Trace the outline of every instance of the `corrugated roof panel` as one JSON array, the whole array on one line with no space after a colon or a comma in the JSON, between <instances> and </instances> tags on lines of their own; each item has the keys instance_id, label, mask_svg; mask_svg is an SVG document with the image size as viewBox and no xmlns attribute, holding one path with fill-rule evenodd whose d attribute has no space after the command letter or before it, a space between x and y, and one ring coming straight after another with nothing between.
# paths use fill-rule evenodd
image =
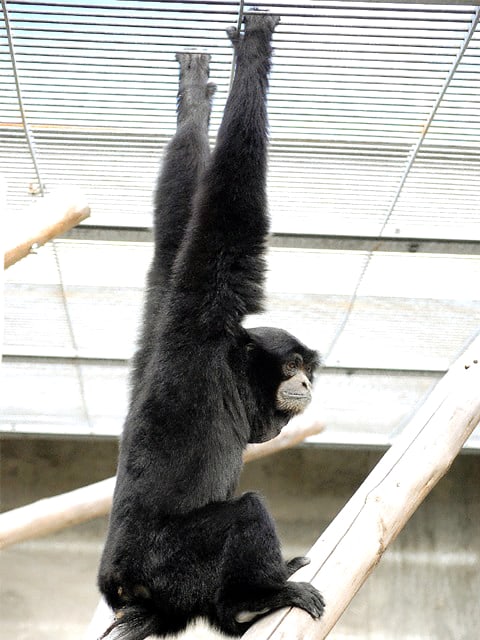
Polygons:
<instances>
[{"instance_id":1,"label":"corrugated roof panel","mask_svg":"<svg viewBox=\"0 0 480 640\"><path fill-rule=\"evenodd\" d=\"M414 235L422 235L428 229L434 229L437 233L444 226L449 227L449 238L480 238L480 219L478 202L480 198L480 34L477 29L448 87L425 137L424 142L409 174L386 231L391 233L397 227L402 228L407 219Z\"/></svg>"},{"instance_id":2,"label":"corrugated roof panel","mask_svg":"<svg viewBox=\"0 0 480 640\"><path fill-rule=\"evenodd\" d=\"M414 238L480 241L480 71L480 10L478 5L305 1L300 4L284 1L255 3L283 15L275 37L275 54L269 103L271 135L268 187L273 230L285 234ZM223 30L237 20L238 1L174 3L121 0L114 3L9 0L8 4L21 86L43 182L49 191L66 182L83 187L93 210L88 224L135 227L150 225L153 185L164 145L174 130L177 74L174 52L185 46L206 47L212 52L211 77L218 85L211 122L212 144L227 95L232 56ZM267 311L249 322L282 325L325 353L330 348L356 291L352 312L327 362L330 367L322 376L324 409L315 408L344 439L389 438L427 388L480 325L479 255L382 253L377 251L275 249L270 252ZM133 348L151 247L143 243L56 242L6 272L7 425L26 431L117 434L126 404L125 364L77 358L128 358ZM8 182L8 207L14 212L29 203L37 180L22 128L8 46L0 42L0 162ZM25 399L25 384L36 390Z\"/></svg>"},{"instance_id":3,"label":"corrugated roof panel","mask_svg":"<svg viewBox=\"0 0 480 640\"><path fill-rule=\"evenodd\" d=\"M6 271L5 324L5 351L10 354L56 355L66 357L129 358L133 352L142 305L145 274L149 263L152 248L150 244L65 241L55 241L56 255L51 244ZM480 278L480 257L380 253L373 256L359 291L359 295L344 334L327 364L338 366L423 370L445 370L480 322L480 302L477 295ZM366 257L365 252L277 249L269 251L266 313L248 319L248 325L270 324L283 327L325 353L349 304L350 296ZM61 268L65 300L63 300L56 260Z\"/></svg>"},{"instance_id":4,"label":"corrugated roof panel","mask_svg":"<svg viewBox=\"0 0 480 640\"><path fill-rule=\"evenodd\" d=\"M14 430L17 426L19 431L31 429L36 432L81 433L87 431L86 417L82 400L78 374L74 365L68 363L45 361L34 365L28 360L9 363L3 362L0 371L0 376L2 387L2 415L1 422L4 430ZM27 399L25 389L29 389Z\"/></svg>"},{"instance_id":5,"label":"corrugated roof panel","mask_svg":"<svg viewBox=\"0 0 480 640\"><path fill-rule=\"evenodd\" d=\"M398 192L408 160L458 54L474 16L475 6L356 3L275 3L267 7L283 16L275 37L275 57L270 99L272 143L269 189L274 230L351 235L377 234ZM235 21L238 2L206 3L118 2L110 6L94 1L89 4L9 2L9 9L27 114L34 131L40 167L48 190L65 181L87 187L95 224L144 226L150 222L151 194L161 148L174 128L177 73L173 52L189 44L212 49L212 75L219 85L212 118L212 133L214 137L227 94L231 55L224 33L225 27ZM475 34L447 91L385 232L403 237L418 235L436 238L480 238L478 224L471 212L479 193L474 179L479 146L475 108L478 95L478 33ZM32 180L32 170L18 167L9 177L12 206L23 206L28 200L28 185ZM8 51L2 50L6 71L5 123L19 122L9 71ZM460 163L462 175L473 177L469 186L462 180L447 199L442 190L447 180L454 182ZM433 153L444 166L436 177L434 164L425 182L425 158ZM304 158L303 173L291 171L298 155ZM475 157L466 158L459 147L471 147ZM139 170L131 176L132 157ZM431 215L437 201L440 215ZM111 144L108 149L101 143L108 138Z\"/></svg>"},{"instance_id":6,"label":"corrugated roof panel","mask_svg":"<svg viewBox=\"0 0 480 640\"><path fill-rule=\"evenodd\" d=\"M2 388L6 390L4 409L0 426L0 430L25 434L29 433L119 436L127 409L127 368L123 363L81 364L24 361L20 358L4 363L1 373ZM392 442L415 407L438 380L440 376L433 374L391 373L387 376L379 372L340 372L322 372L316 383L314 398L309 413L313 420L320 417L327 427L320 435L309 438L310 442L352 445L364 444L386 446ZM477 430L470 438L467 447L474 450L480 449L480 435ZM25 404L24 391L26 383L37 391L29 395L29 403ZM81 378L83 395L81 397L79 383ZM310 419L307 414L300 419Z\"/></svg>"},{"instance_id":7,"label":"corrugated roof panel","mask_svg":"<svg viewBox=\"0 0 480 640\"><path fill-rule=\"evenodd\" d=\"M2 407L2 415L0 430L14 432L83 435L98 435L119 436L127 408L128 395L127 368L124 363L80 364L47 360L34 362L17 358L2 365L1 376L2 387L5 391ZM29 390L27 402L25 396L25 387Z\"/></svg>"}]
</instances>

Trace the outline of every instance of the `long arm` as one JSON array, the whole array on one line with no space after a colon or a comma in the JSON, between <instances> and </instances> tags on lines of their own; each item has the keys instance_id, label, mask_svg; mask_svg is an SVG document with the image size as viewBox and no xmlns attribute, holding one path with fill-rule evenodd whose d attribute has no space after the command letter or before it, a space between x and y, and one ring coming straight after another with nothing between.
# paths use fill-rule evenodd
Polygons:
<instances>
[{"instance_id":1,"label":"long arm","mask_svg":"<svg viewBox=\"0 0 480 640\"><path fill-rule=\"evenodd\" d=\"M154 213L155 252L150 272L151 283L166 288L169 282L173 263L183 240L186 228L191 217L193 197L210 156L208 137L208 129L212 97L216 86L208 82L210 56L206 53L186 52L176 56L180 66L177 112L177 130L166 149L162 167L155 194Z\"/></svg>"},{"instance_id":2,"label":"long arm","mask_svg":"<svg viewBox=\"0 0 480 640\"><path fill-rule=\"evenodd\" d=\"M134 387L140 382L151 353L151 346L155 341L155 334L171 284L172 267L181 245L192 214L194 195L210 156L208 129L212 98L216 86L208 82L210 56L206 53L186 52L177 54L180 70L177 113L177 130L166 149L155 195L154 216L154 256L148 275L148 283L142 330L132 372L132 383Z\"/></svg>"},{"instance_id":3,"label":"long arm","mask_svg":"<svg viewBox=\"0 0 480 640\"><path fill-rule=\"evenodd\" d=\"M228 31L237 55L236 73L231 93L227 102L214 153L200 186L187 236L174 269L174 295L171 301L172 319L178 320L188 315L188 331L192 329L192 314L196 318L198 327L205 336L234 332L245 315L259 310L264 274L263 257L268 226L266 203L267 120L266 101L271 55L271 36L279 19L273 15L251 14L246 17L245 32L242 36L234 28Z\"/></svg>"}]
</instances>

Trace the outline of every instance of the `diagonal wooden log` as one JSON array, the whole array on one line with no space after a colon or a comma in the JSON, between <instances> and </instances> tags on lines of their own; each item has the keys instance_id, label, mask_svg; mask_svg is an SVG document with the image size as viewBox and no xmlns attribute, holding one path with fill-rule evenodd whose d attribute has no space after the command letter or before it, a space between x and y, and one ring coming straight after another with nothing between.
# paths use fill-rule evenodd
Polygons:
<instances>
[{"instance_id":1,"label":"diagonal wooden log","mask_svg":"<svg viewBox=\"0 0 480 640\"><path fill-rule=\"evenodd\" d=\"M115 480L115 476L108 479L59 495L37 501L29 505L6 512L0 515L0 549L28 539L45 535L59 530L106 514L110 511ZM266 443L250 445L245 452L244 458L245 462L274 453L299 443L309 436L318 433L324 428L319 422L307 424L299 423L290 425L286 428L274 439Z\"/></svg>"},{"instance_id":2,"label":"diagonal wooden log","mask_svg":"<svg viewBox=\"0 0 480 640\"><path fill-rule=\"evenodd\" d=\"M33 247L42 245L80 223L90 215L90 210L85 197L81 191L74 187L60 189L38 200L25 211L17 214L6 230L4 242L5 251L4 260L4 268L6 269L29 254Z\"/></svg>"},{"instance_id":3,"label":"diagonal wooden log","mask_svg":"<svg viewBox=\"0 0 480 640\"><path fill-rule=\"evenodd\" d=\"M387 547L396 537L418 506L449 468L465 441L480 422L480 335L449 370L405 428L401 436L389 450L351 499L308 553L312 563L295 573L294 580L312 582L322 593L326 602L325 615L318 621L314 621L304 612L298 609L283 609L255 623L243 637L247 640L322 640L327 636L353 597L380 560Z\"/></svg>"}]
</instances>

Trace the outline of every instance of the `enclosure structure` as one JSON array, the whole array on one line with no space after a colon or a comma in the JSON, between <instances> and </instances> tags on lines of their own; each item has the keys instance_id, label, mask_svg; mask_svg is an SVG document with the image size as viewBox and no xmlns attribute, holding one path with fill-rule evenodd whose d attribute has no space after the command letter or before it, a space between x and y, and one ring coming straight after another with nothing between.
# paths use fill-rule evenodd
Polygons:
<instances>
[{"instance_id":1,"label":"enclosure structure","mask_svg":"<svg viewBox=\"0 0 480 640\"><path fill-rule=\"evenodd\" d=\"M283 18L275 38L276 53L270 93L271 136L269 193L272 227L267 309L262 318L252 318L251 324L279 324L325 354L325 366L318 379L316 400L307 420L319 419L328 426L310 444L372 448L390 445L426 394L478 329L480 316L478 285L480 273L480 47L479 6L470 3L268 2ZM177 71L173 53L184 46L200 46L212 51L212 78L218 85L211 128L215 133L228 90L232 59L223 34L226 26L237 21L241 3L237 2L2 2L4 12L0 86L0 167L7 183L8 217L62 184L81 186L93 211L87 223L9 269L5 278L5 329L2 372L2 431L6 434L117 437L125 410L127 361L133 350L144 278L150 255L150 195L161 149L173 130ZM471 451L479 451L478 432L465 445Z\"/></svg>"}]
</instances>

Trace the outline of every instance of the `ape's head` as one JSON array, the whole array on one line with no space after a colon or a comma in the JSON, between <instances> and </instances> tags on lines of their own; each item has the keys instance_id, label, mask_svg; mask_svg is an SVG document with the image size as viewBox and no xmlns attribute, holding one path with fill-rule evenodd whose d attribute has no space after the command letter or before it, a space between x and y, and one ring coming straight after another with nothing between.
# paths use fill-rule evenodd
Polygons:
<instances>
[{"instance_id":1,"label":"ape's head","mask_svg":"<svg viewBox=\"0 0 480 640\"><path fill-rule=\"evenodd\" d=\"M262 327L247 330L247 350L249 361L249 376L253 391L257 399L258 423L252 426L251 442L261 442L275 437L290 419L304 410L311 401L313 377L320 362L317 352L308 348L288 332L277 328Z\"/></svg>"}]
</instances>

